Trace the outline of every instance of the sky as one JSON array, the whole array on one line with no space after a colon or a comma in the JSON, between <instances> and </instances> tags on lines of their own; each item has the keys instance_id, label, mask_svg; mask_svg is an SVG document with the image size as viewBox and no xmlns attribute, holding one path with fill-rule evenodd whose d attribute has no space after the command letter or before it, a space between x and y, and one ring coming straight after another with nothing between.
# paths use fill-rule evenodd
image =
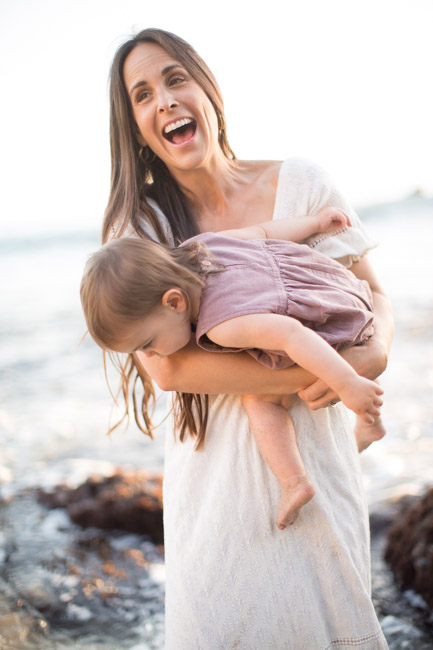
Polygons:
<instances>
[{"instance_id":1,"label":"sky","mask_svg":"<svg viewBox=\"0 0 433 650\"><path fill-rule=\"evenodd\" d=\"M306 157L324 166L355 206L401 199L418 189L433 195L433 95L431 88L433 0L220 0L213 2L199 0L0 0L0 72L2 83L0 110L0 170L2 182L0 218L0 238L22 234L99 228L108 195L109 181L108 105L108 71L116 48L132 33L146 27L157 27L174 32L190 42L213 70L224 96L229 141L239 159L283 159L291 155Z\"/></svg>"}]
</instances>

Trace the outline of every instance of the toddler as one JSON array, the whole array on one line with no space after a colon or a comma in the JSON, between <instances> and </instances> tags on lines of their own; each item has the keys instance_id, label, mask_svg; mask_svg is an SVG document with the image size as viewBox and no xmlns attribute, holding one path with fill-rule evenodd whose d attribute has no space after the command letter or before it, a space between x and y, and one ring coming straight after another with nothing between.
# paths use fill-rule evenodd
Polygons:
<instances>
[{"instance_id":1,"label":"toddler","mask_svg":"<svg viewBox=\"0 0 433 650\"><path fill-rule=\"evenodd\" d=\"M176 352L189 342L193 330L198 345L207 350L221 353L245 350L259 362L271 368L285 368L296 363L324 381L357 416L358 437L363 440L363 447L385 434L379 417L383 391L377 383L360 376L336 351L365 342L373 333L372 301L369 286L335 261L300 243L316 233L332 233L351 225L345 213L335 208L325 208L313 216L272 221L247 228L197 235L174 249L147 239L118 239L107 244L91 256L86 266L81 286L82 305L90 334L103 349L124 353L142 351L147 355L167 356ZM281 496L276 523L281 530L296 520L302 507L314 497L315 489L306 472L297 446L295 430L287 410L291 402L291 397L245 395L242 399L260 452L281 486Z\"/></svg>"}]
</instances>

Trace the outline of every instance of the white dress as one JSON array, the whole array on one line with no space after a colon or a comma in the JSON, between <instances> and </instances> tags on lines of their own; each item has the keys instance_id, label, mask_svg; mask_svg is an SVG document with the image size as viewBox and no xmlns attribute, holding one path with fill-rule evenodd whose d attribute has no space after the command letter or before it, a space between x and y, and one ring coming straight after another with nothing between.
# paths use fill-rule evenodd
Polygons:
<instances>
[{"instance_id":1,"label":"white dress","mask_svg":"<svg viewBox=\"0 0 433 650\"><path fill-rule=\"evenodd\" d=\"M183 443L175 442L171 431L167 436L164 482L164 503L166 574L166 650L228 650L234 648L245 650L321 650L359 648L363 650L378 650L388 648L370 599L370 568L368 519L355 440L343 405L312 412L300 399L296 400L291 410L304 463L317 491L315 498L305 506L295 524L280 532L275 523L279 494L278 483L260 457L238 396L220 396L212 398L210 417L204 450L197 452L191 439ZM355 214L336 191L321 169L301 159L287 159L281 167L273 218L304 215L327 205L339 205L348 211L355 227L338 235L315 243L317 249L341 259L347 266L373 246L363 231Z\"/></svg>"}]
</instances>

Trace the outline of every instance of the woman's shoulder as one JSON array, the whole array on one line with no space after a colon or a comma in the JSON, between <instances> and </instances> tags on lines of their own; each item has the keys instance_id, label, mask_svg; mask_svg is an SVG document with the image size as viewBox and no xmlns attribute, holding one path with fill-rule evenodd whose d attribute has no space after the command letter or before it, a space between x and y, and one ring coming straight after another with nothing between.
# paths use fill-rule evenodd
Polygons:
<instances>
[{"instance_id":1,"label":"woman's shoulder","mask_svg":"<svg viewBox=\"0 0 433 650\"><path fill-rule=\"evenodd\" d=\"M303 184L308 183L308 185L327 184L331 182L329 175L321 165L307 158L294 156L281 160L266 160L240 161L240 165L251 178L251 182L255 184L276 189L280 183L291 182L300 182Z\"/></svg>"},{"instance_id":2,"label":"woman's shoulder","mask_svg":"<svg viewBox=\"0 0 433 650\"><path fill-rule=\"evenodd\" d=\"M330 179L329 175L323 167L322 165L310 159L302 157L288 157L282 162L280 172L280 177L306 178L311 182L322 182L329 183Z\"/></svg>"}]
</instances>

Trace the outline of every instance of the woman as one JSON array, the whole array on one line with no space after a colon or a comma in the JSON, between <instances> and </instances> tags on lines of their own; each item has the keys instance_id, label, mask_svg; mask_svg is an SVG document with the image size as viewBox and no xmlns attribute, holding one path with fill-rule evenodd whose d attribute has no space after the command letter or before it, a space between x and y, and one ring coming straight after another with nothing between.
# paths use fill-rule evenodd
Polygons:
<instances>
[{"instance_id":1,"label":"woman","mask_svg":"<svg viewBox=\"0 0 433 650\"><path fill-rule=\"evenodd\" d=\"M374 650L387 647L370 599L368 522L356 445L343 408L323 408L339 398L301 368L277 371L268 370L244 354L211 355L191 343L189 347L163 360L136 352L135 362L147 388L146 372L164 389L211 395L204 448L196 452L196 438L183 434L183 442L167 437L164 495L167 581L166 586L166 648L181 650L289 648L307 650L357 647ZM364 254L371 245L353 212L320 169L304 161L236 161L228 144L222 99L213 75L191 47L175 35L153 29L145 30L119 48L113 63L111 77L112 188L104 225L104 241L115 235L153 236L177 243L199 232L237 228L279 217L312 213L327 205L342 207L357 226L335 237L311 243L346 264L357 276L369 282L373 292L376 322L375 336L363 347L350 349L343 355L361 374L375 379L385 368L392 332L390 306ZM283 533L275 527L273 517L279 497L278 485L262 461L251 436L239 394L299 394L291 410L305 467L319 489L296 523ZM192 410L185 409L183 426Z\"/></svg>"}]
</instances>

